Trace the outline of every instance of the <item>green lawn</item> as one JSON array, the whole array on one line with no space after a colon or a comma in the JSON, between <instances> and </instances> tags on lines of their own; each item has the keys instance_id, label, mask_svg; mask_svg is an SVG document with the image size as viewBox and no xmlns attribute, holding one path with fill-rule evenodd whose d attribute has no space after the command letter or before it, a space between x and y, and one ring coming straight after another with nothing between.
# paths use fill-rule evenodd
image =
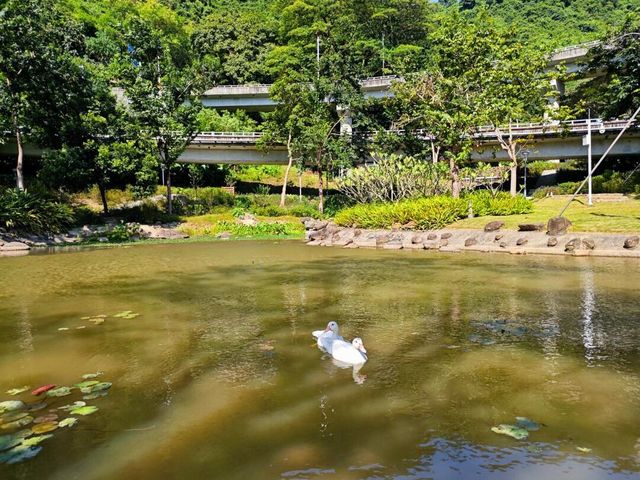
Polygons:
<instances>
[{"instance_id":1,"label":"green lawn","mask_svg":"<svg viewBox=\"0 0 640 480\"><path fill-rule=\"evenodd\" d=\"M563 215L573 223L572 232L608 232L612 233L635 232L640 232L640 201L629 197L625 200L617 201L598 201L594 198L594 205L590 207L586 204L586 196L581 195L575 199ZM449 228L483 228L485 224L493 220L501 220L505 222L505 228L516 230L519 223L530 222L546 222L550 218L558 215L560 211L569 198L568 196L556 196L537 200L533 200L534 204L533 212L526 214L500 217L496 216L487 216L461 220L452 224Z\"/></svg>"}]
</instances>

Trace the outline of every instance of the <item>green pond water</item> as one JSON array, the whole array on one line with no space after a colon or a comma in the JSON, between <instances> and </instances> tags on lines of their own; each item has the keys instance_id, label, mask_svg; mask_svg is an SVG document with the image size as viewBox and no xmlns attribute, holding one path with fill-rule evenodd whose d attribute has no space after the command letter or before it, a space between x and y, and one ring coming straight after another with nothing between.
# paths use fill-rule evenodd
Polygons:
<instances>
[{"instance_id":1,"label":"green pond water","mask_svg":"<svg viewBox=\"0 0 640 480\"><path fill-rule=\"evenodd\" d=\"M71 414L57 408L83 399L77 388L65 397L33 396L31 390L46 384L73 386L87 373L104 372L96 380L113 383L106 396L83 401L100 409L79 419L74 426L55 429L35 457L17 464L0 464L1 479L482 479L561 479L640 478L640 331L639 298L640 264L635 260L375 251L307 247L298 242L240 242L149 245L0 259L0 401L19 400L32 404L44 400L47 407L29 414L34 417L56 413L61 421ZM359 372L337 367L318 350L309 332L324 327L328 320L338 320L345 338L362 337L370 359ZM541 425L521 441L491 431L492 426L516 423L515 416L527 417ZM29 385L29 390L11 397L6 390ZM103 324L80 318L106 314ZM139 314L131 318L112 317L123 310ZM0 435L35 426L31 424L19 429L3 428Z\"/></svg>"}]
</instances>

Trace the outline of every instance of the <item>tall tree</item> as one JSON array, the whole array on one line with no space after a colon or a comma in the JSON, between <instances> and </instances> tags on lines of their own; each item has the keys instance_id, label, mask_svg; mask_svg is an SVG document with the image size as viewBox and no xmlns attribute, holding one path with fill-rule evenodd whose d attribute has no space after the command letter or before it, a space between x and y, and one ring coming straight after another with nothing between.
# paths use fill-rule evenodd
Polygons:
<instances>
[{"instance_id":1,"label":"tall tree","mask_svg":"<svg viewBox=\"0 0 640 480\"><path fill-rule=\"evenodd\" d=\"M24 189L23 163L25 142L28 140L43 146L59 146L65 137L73 133L75 124L83 106L82 93L87 83L86 72L80 67L76 57L83 44L83 36L76 23L63 17L55 2L51 0L8 0L0 11L0 107L2 115L9 119L10 130L17 147L16 182L18 189Z\"/></svg>"},{"instance_id":2,"label":"tall tree","mask_svg":"<svg viewBox=\"0 0 640 480\"><path fill-rule=\"evenodd\" d=\"M167 37L157 25L145 18L134 18L127 27L126 36L128 42L129 62L125 76L126 94L129 103L128 107L132 115L141 126L145 135L154 141L160 165L166 172L167 202L167 213L172 214L171 172L181 154L186 148L198 131L198 113L201 108L199 98L202 88L200 71L194 61L187 37L176 27L178 34ZM165 20L176 23L180 20L170 16Z\"/></svg>"}]
</instances>

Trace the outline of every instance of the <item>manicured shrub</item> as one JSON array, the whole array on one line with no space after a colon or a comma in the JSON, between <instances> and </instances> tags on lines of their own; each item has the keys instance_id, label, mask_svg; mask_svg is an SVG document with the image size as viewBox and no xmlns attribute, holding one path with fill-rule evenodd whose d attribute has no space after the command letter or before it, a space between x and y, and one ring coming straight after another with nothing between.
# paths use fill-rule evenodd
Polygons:
<instances>
[{"instance_id":1,"label":"manicured shrub","mask_svg":"<svg viewBox=\"0 0 640 480\"><path fill-rule=\"evenodd\" d=\"M58 233L69 227L74 221L74 214L72 208L43 195L19 190L14 188L10 188L0 192L0 228L21 233L43 234Z\"/></svg>"},{"instance_id":2,"label":"manicured shrub","mask_svg":"<svg viewBox=\"0 0 640 480\"><path fill-rule=\"evenodd\" d=\"M403 201L395 203L362 204L342 210L335 215L335 222L339 225L363 228L388 228L396 224L405 225L413 222L416 228L424 230L442 228L468 215L470 202L475 216L494 215L506 215L526 213L531 211L532 205L530 201L521 196L511 197L504 192L494 197L489 193L482 191L467 195L463 198L454 198L447 196L438 196L429 198Z\"/></svg>"}]
</instances>

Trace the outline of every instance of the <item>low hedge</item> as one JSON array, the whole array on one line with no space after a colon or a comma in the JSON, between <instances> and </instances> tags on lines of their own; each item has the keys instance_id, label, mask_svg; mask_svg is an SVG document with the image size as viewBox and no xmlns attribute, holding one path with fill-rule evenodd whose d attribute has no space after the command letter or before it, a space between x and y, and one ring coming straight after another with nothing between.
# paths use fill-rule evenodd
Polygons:
<instances>
[{"instance_id":1,"label":"low hedge","mask_svg":"<svg viewBox=\"0 0 640 480\"><path fill-rule=\"evenodd\" d=\"M528 200L521 196L511 197L505 193L500 193L494 197L488 192L483 191L470 194L462 198L455 198L447 196L441 196L390 203L364 204L345 209L337 213L334 220L338 225L362 228L388 228L396 224L404 225L413 222L417 229L425 230L442 228L468 215L470 203L474 216L497 215L508 215L526 213L532 211L532 203Z\"/></svg>"}]
</instances>

